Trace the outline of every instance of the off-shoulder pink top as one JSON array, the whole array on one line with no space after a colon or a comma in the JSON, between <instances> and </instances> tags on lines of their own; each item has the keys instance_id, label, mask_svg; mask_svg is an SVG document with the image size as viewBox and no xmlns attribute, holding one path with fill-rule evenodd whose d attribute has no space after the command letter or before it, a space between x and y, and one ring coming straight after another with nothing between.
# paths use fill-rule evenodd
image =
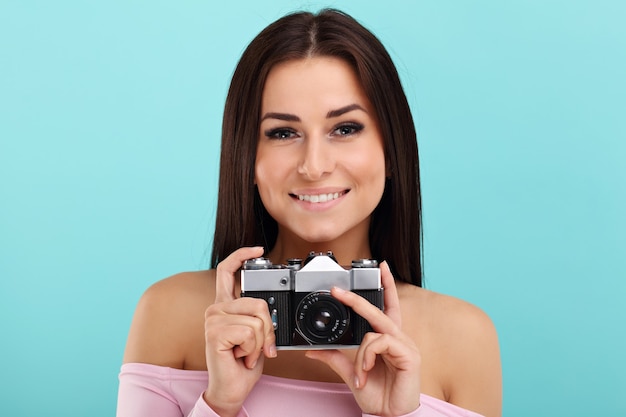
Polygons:
<instances>
[{"instance_id":1,"label":"off-shoulder pink top","mask_svg":"<svg viewBox=\"0 0 626 417\"><path fill-rule=\"evenodd\" d=\"M208 384L208 375L206 371L183 370L140 363L128 363L121 366L117 412L117 417L179 417L183 416L204 417L214 417L218 416L204 401L202 395ZM360 410L349 388L344 384L296 380L262 375L244 403L238 417L285 416L309 417L358 416L369 416ZM480 415L435 398L421 394L419 408L404 417L481 417Z\"/></svg>"}]
</instances>

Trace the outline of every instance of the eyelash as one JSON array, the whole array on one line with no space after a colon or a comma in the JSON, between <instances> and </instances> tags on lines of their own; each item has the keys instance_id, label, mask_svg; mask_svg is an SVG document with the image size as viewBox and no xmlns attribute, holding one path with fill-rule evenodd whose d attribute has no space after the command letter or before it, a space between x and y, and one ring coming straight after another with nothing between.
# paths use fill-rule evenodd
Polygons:
<instances>
[{"instance_id":1,"label":"eyelash","mask_svg":"<svg viewBox=\"0 0 626 417\"><path fill-rule=\"evenodd\" d=\"M276 128L274 129L267 130L264 132L265 136L269 139L278 140L284 140L291 139L293 134L294 136L297 132L292 129L286 128ZM289 137L281 137L285 134L289 134Z\"/></svg>"},{"instance_id":2,"label":"eyelash","mask_svg":"<svg viewBox=\"0 0 626 417\"><path fill-rule=\"evenodd\" d=\"M285 140L292 139L297 133L294 129L288 128L280 127L282 128L269 129L264 132L265 136L269 139L278 140ZM359 133L364 129L364 125L359 123L350 122L348 123L344 123L332 129L332 134L341 130L349 129L350 132L343 134L339 133L339 136L343 137L347 137L355 135Z\"/></svg>"},{"instance_id":3,"label":"eyelash","mask_svg":"<svg viewBox=\"0 0 626 417\"><path fill-rule=\"evenodd\" d=\"M333 128L333 132L336 132L345 129L351 129L350 133L342 134L339 135L345 137L355 135L359 133L363 130L364 126L363 124L352 122L348 123L345 123L338 126L334 129Z\"/></svg>"}]
</instances>

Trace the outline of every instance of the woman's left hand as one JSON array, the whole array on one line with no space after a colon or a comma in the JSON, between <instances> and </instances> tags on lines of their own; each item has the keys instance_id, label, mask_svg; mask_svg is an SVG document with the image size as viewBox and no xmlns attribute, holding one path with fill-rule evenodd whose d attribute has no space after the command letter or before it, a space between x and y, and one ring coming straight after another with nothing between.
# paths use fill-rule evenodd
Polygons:
<instances>
[{"instance_id":1,"label":"woman's left hand","mask_svg":"<svg viewBox=\"0 0 626 417\"><path fill-rule=\"evenodd\" d=\"M384 313L368 301L353 292L333 288L332 295L344 304L350 307L369 322L374 331L366 334L353 360L340 350L311 350L306 353L307 357L319 360L329 365L345 382L351 389L358 404L364 413L382 416L398 416L410 413L420 406L420 353L414 341L401 330L401 314L399 300L394 280L387 263L383 262L381 266L381 276L384 289Z\"/></svg>"}]
</instances>

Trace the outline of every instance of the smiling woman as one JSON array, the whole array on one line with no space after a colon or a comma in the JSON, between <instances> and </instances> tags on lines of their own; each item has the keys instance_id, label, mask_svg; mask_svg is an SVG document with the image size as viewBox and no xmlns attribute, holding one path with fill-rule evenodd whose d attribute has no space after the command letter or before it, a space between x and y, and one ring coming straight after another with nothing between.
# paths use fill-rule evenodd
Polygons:
<instances>
[{"instance_id":1,"label":"smiling woman","mask_svg":"<svg viewBox=\"0 0 626 417\"><path fill-rule=\"evenodd\" d=\"M296 246L299 253L306 253L310 250L325 251L331 242L336 249L335 255L346 263L352 259L370 257L371 253L367 237L371 215L381 198L385 187L385 159L382 138L372 106L351 67L342 59L323 57L314 57L288 61L275 66L270 72L265 85L262 102L262 119L255 166L255 182L265 209L281 225L272 252L272 259L287 259L286 248ZM285 241L282 231L297 230L297 234Z\"/></svg>"},{"instance_id":2,"label":"smiling woman","mask_svg":"<svg viewBox=\"0 0 626 417\"><path fill-rule=\"evenodd\" d=\"M415 129L411 112L396 69L385 48L373 34L352 18L339 11L320 12L317 16L307 13L290 15L267 27L250 44L242 56L234 72L224 110L220 172L220 185L212 259L213 267L238 248L253 244L271 248L275 245L278 231L278 220L269 215L254 184L256 155L262 120L268 112L279 113L284 117L300 117L290 108L262 109L269 75L276 75L281 64L313 57L339 60L349 67L357 87L352 89L367 97L362 106L370 105L369 115L378 125L383 142L386 170L389 177L381 200L372 214L369 236L369 244L374 258L387 260L392 266L396 279L420 286L422 281L421 250L421 205L418 155ZM347 97L342 101L322 110L328 112L344 111L342 107L360 103ZM296 97L292 90L285 90L282 97L302 101L310 100L305 96ZM302 87L308 82L294 74L293 84ZM322 87L315 81L309 91Z\"/></svg>"},{"instance_id":3,"label":"smiling woman","mask_svg":"<svg viewBox=\"0 0 626 417\"><path fill-rule=\"evenodd\" d=\"M500 416L501 380L497 335L489 318L477 308L462 301L421 289L421 208L417 144L411 113L394 65L382 44L353 18L333 9L317 13L296 13L283 17L263 30L246 49L233 76L225 107L222 140L219 199L211 270L176 275L153 285L141 298L130 331L120 378L118 416L156 415L167 416L325 415L433 416ZM331 251L333 256L312 277L310 295L340 306L339 311L351 311L340 328L367 323L355 346L306 344L293 350L281 343L277 349L275 330L298 332L287 324L293 319L288 300L270 291L256 297L239 297L243 290L236 276L242 266L278 271L277 287L295 284L297 294L300 273L312 271L296 259ZM328 278L330 273L348 274L339 264L365 269L354 274L347 285ZM326 328L332 317L320 310L316 324ZM380 302L366 297L371 289L379 295ZM367 279L367 285L353 277Z\"/></svg>"}]
</instances>

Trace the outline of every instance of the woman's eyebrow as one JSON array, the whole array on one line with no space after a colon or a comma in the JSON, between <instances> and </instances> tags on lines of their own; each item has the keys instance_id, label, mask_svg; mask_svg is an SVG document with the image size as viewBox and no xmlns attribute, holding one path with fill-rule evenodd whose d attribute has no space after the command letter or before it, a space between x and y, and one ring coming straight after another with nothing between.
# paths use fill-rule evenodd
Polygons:
<instances>
[{"instance_id":1,"label":"woman's eyebrow","mask_svg":"<svg viewBox=\"0 0 626 417\"><path fill-rule=\"evenodd\" d=\"M337 117L354 110L359 110L363 111L367 113L367 111L362 107L358 104L355 103L348 105L335 110L332 110L328 112L326 117L328 118L332 118Z\"/></svg>"},{"instance_id":2,"label":"woman's eyebrow","mask_svg":"<svg viewBox=\"0 0 626 417\"><path fill-rule=\"evenodd\" d=\"M295 115L286 113L282 113L270 112L264 115L261 119L261 121L270 118L287 121L297 122L301 121L299 117Z\"/></svg>"},{"instance_id":3,"label":"woman's eyebrow","mask_svg":"<svg viewBox=\"0 0 626 417\"><path fill-rule=\"evenodd\" d=\"M300 122L301 120L299 117L293 114L285 113L272 112L268 112L262 116L261 121L271 118L285 121L296 122ZM332 110L327 113L326 118L333 118L338 117L344 114L354 110L359 110L363 111L367 113L365 109L358 104L354 103L335 110Z\"/></svg>"}]
</instances>

